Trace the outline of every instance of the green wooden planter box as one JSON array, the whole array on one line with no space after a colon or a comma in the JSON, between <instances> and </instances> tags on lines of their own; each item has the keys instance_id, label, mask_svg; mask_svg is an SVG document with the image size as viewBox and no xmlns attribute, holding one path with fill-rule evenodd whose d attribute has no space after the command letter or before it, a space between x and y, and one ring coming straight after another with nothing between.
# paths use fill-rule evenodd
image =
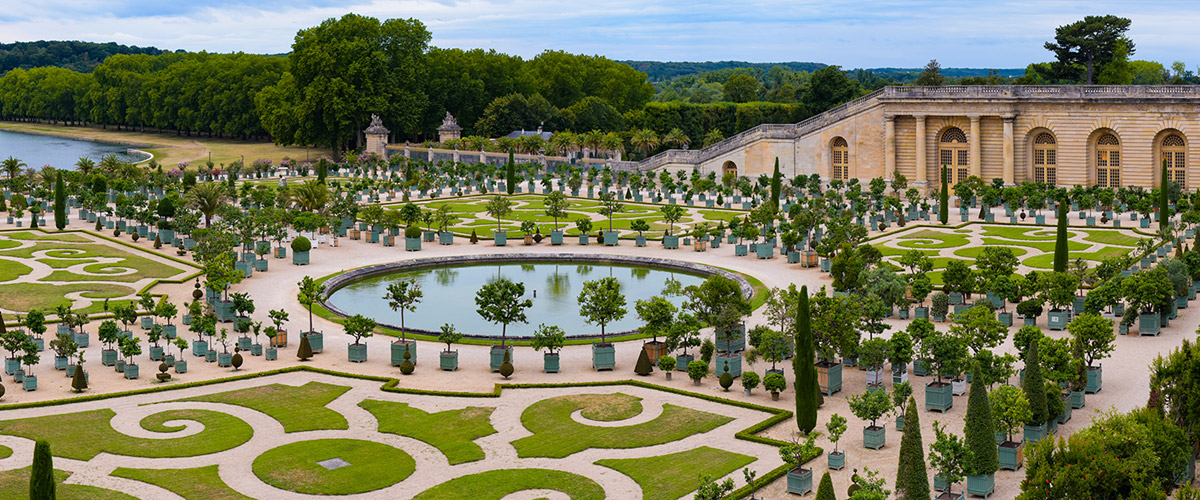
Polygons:
<instances>
[{"instance_id":1,"label":"green wooden planter box","mask_svg":"<svg viewBox=\"0 0 1200 500\"><path fill-rule=\"evenodd\" d=\"M756 255L758 259L770 259L774 257L774 247L762 244L756 245Z\"/></svg>"},{"instance_id":2,"label":"green wooden planter box","mask_svg":"<svg viewBox=\"0 0 1200 500\"><path fill-rule=\"evenodd\" d=\"M223 368L232 367L232 353L219 353L217 356L217 365Z\"/></svg>"},{"instance_id":3,"label":"green wooden planter box","mask_svg":"<svg viewBox=\"0 0 1200 500\"><path fill-rule=\"evenodd\" d=\"M951 383L945 383L939 388L934 381L925 385L925 404L927 411L936 411L944 413L953 407L953 388Z\"/></svg>"},{"instance_id":4,"label":"green wooden planter box","mask_svg":"<svg viewBox=\"0 0 1200 500\"><path fill-rule=\"evenodd\" d=\"M264 358L268 361L273 361L278 359L278 349L274 347L267 347L264 351Z\"/></svg>"},{"instance_id":5,"label":"green wooden planter box","mask_svg":"<svg viewBox=\"0 0 1200 500\"><path fill-rule=\"evenodd\" d=\"M1005 441L998 446L999 462L1001 469L1014 471L1019 470L1023 463L1023 451L1024 443L1010 442Z\"/></svg>"},{"instance_id":6,"label":"green wooden planter box","mask_svg":"<svg viewBox=\"0 0 1200 500\"><path fill-rule=\"evenodd\" d=\"M205 354L208 350L207 342L202 340L192 340L192 351L193 355L198 357L205 356ZM113 357L115 363L115 351L111 351L114 353Z\"/></svg>"},{"instance_id":7,"label":"green wooden planter box","mask_svg":"<svg viewBox=\"0 0 1200 500\"><path fill-rule=\"evenodd\" d=\"M553 354L549 353L543 354L544 364L544 373L559 373L560 367L560 356L556 353Z\"/></svg>"},{"instance_id":8,"label":"green wooden planter box","mask_svg":"<svg viewBox=\"0 0 1200 500\"><path fill-rule=\"evenodd\" d=\"M877 450L885 446L886 442L886 427L882 426L875 426L873 427L867 427L863 429L863 439L864 447L870 449Z\"/></svg>"},{"instance_id":9,"label":"green wooden planter box","mask_svg":"<svg viewBox=\"0 0 1200 500\"><path fill-rule=\"evenodd\" d=\"M413 238L405 237L405 251L421 251L422 242L419 237Z\"/></svg>"},{"instance_id":10,"label":"green wooden planter box","mask_svg":"<svg viewBox=\"0 0 1200 500\"><path fill-rule=\"evenodd\" d=\"M253 343L253 339L250 337L244 336L238 338L237 343L238 348L243 351L246 351L250 349Z\"/></svg>"},{"instance_id":11,"label":"green wooden planter box","mask_svg":"<svg viewBox=\"0 0 1200 500\"><path fill-rule=\"evenodd\" d=\"M350 362L361 363L367 360L367 344L352 344L354 343L348 345L347 351L348 355L348 359Z\"/></svg>"},{"instance_id":12,"label":"green wooden planter box","mask_svg":"<svg viewBox=\"0 0 1200 500\"><path fill-rule=\"evenodd\" d=\"M308 338L310 346L313 352L314 353L318 353L323 352L323 333L319 332L309 332L304 335Z\"/></svg>"},{"instance_id":13,"label":"green wooden planter box","mask_svg":"<svg viewBox=\"0 0 1200 500\"><path fill-rule=\"evenodd\" d=\"M788 493L804 495L813 491L813 473L811 469L798 468L788 472L786 476L786 490Z\"/></svg>"},{"instance_id":14,"label":"green wooden planter box","mask_svg":"<svg viewBox=\"0 0 1200 500\"><path fill-rule=\"evenodd\" d=\"M743 324L728 330L723 331L716 335L716 341L715 345L717 351L726 352L737 352L745 349L745 325Z\"/></svg>"},{"instance_id":15,"label":"green wooden planter box","mask_svg":"<svg viewBox=\"0 0 1200 500\"><path fill-rule=\"evenodd\" d=\"M441 351L439 357L439 368L444 371L456 371L458 368L458 350L453 351Z\"/></svg>"},{"instance_id":16,"label":"green wooden planter box","mask_svg":"<svg viewBox=\"0 0 1200 500\"><path fill-rule=\"evenodd\" d=\"M449 245L453 244L454 234L450 232L440 232L438 235L440 245Z\"/></svg>"},{"instance_id":17,"label":"green wooden planter box","mask_svg":"<svg viewBox=\"0 0 1200 500\"><path fill-rule=\"evenodd\" d=\"M619 232L615 231L605 231L603 237L605 246L617 246L619 243Z\"/></svg>"},{"instance_id":18,"label":"green wooden planter box","mask_svg":"<svg viewBox=\"0 0 1200 500\"><path fill-rule=\"evenodd\" d=\"M512 358L511 359L512 346L506 346L502 348L499 346L492 346L490 353L490 369L493 373L499 371L499 367L503 362L504 355L506 350L510 353L510 363Z\"/></svg>"},{"instance_id":19,"label":"green wooden planter box","mask_svg":"<svg viewBox=\"0 0 1200 500\"><path fill-rule=\"evenodd\" d=\"M712 367L716 376L718 377L724 373L726 363L728 363L729 372L732 377L740 377L742 372L741 359L741 355L737 353L717 352L715 355Z\"/></svg>"},{"instance_id":20,"label":"green wooden planter box","mask_svg":"<svg viewBox=\"0 0 1200 500\"><path fill-rule=\"evenodd\" d=\"M405 341L397 340L390 343L390 360L391 366L396 367L400 366L404 360L405 351L409 353L409 359L415 366L417 363L417 351L415 341L409 340Z\"/></svg>"},{"instance_id":21,"label":"green wooden planter box","mask_svg":"<svg viewBox=\"0 0 1200 500\"><path fill-rule=\"evenodd\" d=\"M138 379L139 375L139 366L135 364L126 364L123 371L125 378L131 380Z\"/></svg>"},{"instance_id":22,"label":"green wooden planter box","mask_svg":"<svg viewBox=\"0 0 1200 500\"><path fill-rule=\"evenodd\" d=\"M822 393L828 396L838 392L842 389L842 365L839 363L817 363L817 369L819 386Z\"/></svg>"},{"instance_id":23,"label":"green wooden planter box","mask_svg":"<svg viewBox=\"0 0 1200 500\"><path fill-rule=\"evenodd\" d=\"M172 340L177 337L177 325L169 324L171 325L162 325L162 332L164 337Z\"/></svg>"},{"instance_id":24,"label":"green wooden planter box","mask_svg":"<svg viewBox=\"0 0 1200 500\"><path fill-rule=\"evenodd\" d=\"M1040 425L1032 426L1027 424L1023 426L1023 430L1024 442L1032 444L1041 440L1047 434L1047 425L1044 423Z\"/></svg>"},{"instance_id":25,"label":"green wooden planter box","mask_svg":"<svg viewBox=\"0 0 1200 500\"><path fill-rule=\"evenodd\" d=\"M646 237L641 235L635 237L635 245L638 247L645 247L646 245Z\"/></svg>"},{"instance_id":26,"label":"green wooden planter box","mask_svg":"<svg viewBox=\"0 0 1200 500\"><path fill-rule=\"evenodd\" d=\"M845 452L830 452L827 456L828 469L839 470L844 469L846 457Z\"/></svg>"},{"instance_id":27,"label":"green wooden planter box","mask_svg":"<svg viewBox=\"0 0 1200 500\"><path fill-rule=\"evenodd\" d=\"M1000 323L1007 327L1011 327L1013 324L1014 315L1010 312L999 312L998 317Z\"/></svg>"},{"instance_id":28,"label":"green wooden planter box","mask_svg":"<svg viewBox=\"0 0 1200 500\"><path fill-rule=\"evenodd\" d=\"M37 390L37 376L30 375L24 377L22 381L22 386L24 390L29 392Z\"/></svg>"},{"instance_id":29,"label":"green wooden planter box","mask_svg":"<svg viewBox=\"0 0 1200 500\"><path fill-rule=\"evenodd\" d=\"M1079 409L1084 407L1086 402L1086 391L1071 391L1070 396L1070 406L1074 409Z\"/></svg>"},{"instance_id":30,"label":"green wooden planter box","mask_svg":"<svg viewBox=\"0 0 1200 500\"><path fill-rule=\"evenodd\" d=\"M1102 365L1087 370L1087 381L1084 392L1090 394L1094 394L1100 391L1102 387Z\"/></svg>"},{"instance_id":31,"label":"green wooden planter box","mask_svg":"<svg viewBox=\"0 0 1200 500\"><path fill-rule=\"evenodd\" d=\"M550 238L551 236L551 246L559 246L563 244L563 231L551 231Z\"/></svg>"},{"instance_id":32,"label":"green wooden planter box","mask_svg":"<svg viewBox=\"0 0 1200 500\"><path fill-rule=\"evenodd\" d=\"M1058 311L1052 310L1048 312L1048 329L1053 330L1060 331L1065 329L1070 315L1070 311Z\"/></svg>"},{"instance_id":33,"label":"green wooden planter box","mask_svg":"<svg viewBox=\"0 0 1200 500\"><path fill-rule=\"evenodd\" d=\"M687 372L687 365L694 360L694 356L692 355L681 354L676 357L676 371Z\"/></svg>"},{"instance_id":34,"label":"green wooden planter box","mask_svg":"<svg viewBox=\"0 0 1200 500\"><path fill-rule=\"evenodd\" d=\"M1023 326L1037 326L1037 316L1029 316L1023 318Z\"/></svg>"},{"instance_id":35,"label":"green wooden planter box","mask_svg":"<svg viewBox=\"0 0 1200 500\"><path fill-rule=\"evenodd\" d=\"M305 251L303 252L293 252L292 261L294 265L309 265L309 251Z\"/></svg>"},{"instance_id":36,"label":"green wooden planter box","mask_svg":"<svg viewBox=\"0 0 1200 500\"><path fill-rule=\"evenodd\" d=\"M1146 335L1157 336L1161 331L1160 315L1153 313L1144 313L1139 315L1138 320L1138 330L1140 335Z\"/></svg>"},{"instance_id":37,"label":"green wooden planter box","mask_svg":"<svg viewBox=\"0 0 1200 500\"><path fill-rule=\"evenodd\" d=\"M250 351L252 356L261 356L263 351L263 346L260 344L251 344Z\"/></svg>"},{"instance_id":38,"label":"green wooden planter box","mask_svg":"<svg viewBox=\"0 0 1200 500\"><path fill-rule=\"evenodd\" d=\"M597 344L592 344L592 361L593 369L597 371L604 370L611 370L615 368L615 347L610 344L605 345Z\"/></svg>"},{"instance_id":39,"label":"green wooden planter box","mask_svg":"<svg viewBox=\"0 0 1200 500\"><path fill-rule=\"evenodd\" d=\"M494 233L494 246L506 246L507 238L506 232L502 231Z\"/></svg>"},{"instance_id":40,"label":"green wooden planter box","mask_svg":"<svg viewBox=\"0 0 1200 500\"><path fill-rule=\"evenodd\" d=\"M162 361L164 356L164 349L161 347L150 347L149 352L149 356L152 361ZM65 364L65 357L64 362Z\"/></svg>"},{"instance_id":41,"label":"green wooden planter box","mask_svg":"<svg viewBox=\"0 0 1200 500\"><path fill-rule=\"evenodd\" d=\"M154 318L150 316L144 316L140 318L140 324L142 329L148 330L152 328L154 324Z\"/></svg>"},{"instance_id":42,"label":"green wooden planter box","mask_svg":"<svg viewBox=\"0 0 1200 500\"><path fill-rule=\"evenodd\" d=\"M287 248L281 246L276 248L275 249L275 257L278 259L286 258L287 254Z\"/></svg>"},{"instance_id":43,"label":"green wooden planter box","mask_svg":"<svg viewBox=\"0 0 1200 500\"><path fill-rule=\"evenodd\" d=\"M988 474L984 475L972 475L966 477L966 495L981 496L986 499L995 491L995 479L994 474Z\"/></svg>"},{"instance_id":44,"label":"green wooden planter box","mask_svg":"<svg viewBox=\"0 0 1200 500\"><path fill-rule=\"evenodd\" d=\"M679 236L675 235L663 236L663 244L664 248L669 249L679 249Z\"/></svg>"},{"instance_id":45,"label":"green wooden planter box","mask_svg":"<svg viewBox=\"0 0 1200 500\"><path fill-rule=\"evenodd\" d=\"M75 333L73 336L76 343L81 348L85 348L89 346L89 335L86 333L79 332L81 333Z\"/></svg>"},{"instance_id":46,"label":"green wooden planter box","mask_svg":"<svg viewBox=\"0 0 1200 500\"><path fill-rule=\"evenodd\" d=\"M204 355L206 362L215 362L217 359L217 351L210 349Z\"/></svg>"}]
</instances>

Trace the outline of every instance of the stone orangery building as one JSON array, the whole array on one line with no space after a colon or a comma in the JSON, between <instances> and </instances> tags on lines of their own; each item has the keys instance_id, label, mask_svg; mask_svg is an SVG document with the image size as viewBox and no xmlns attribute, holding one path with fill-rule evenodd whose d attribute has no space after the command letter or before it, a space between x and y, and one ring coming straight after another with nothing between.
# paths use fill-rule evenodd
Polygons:
<instances>
[{"instance_id":1,"label":"stone orangery building","mask_svg":"<svg viewBox=\"0 0 1200 500\"><path fill-rule=\"evenodd\" d=\"M670 170L699 168L703 172L729 172L754 177L772 172L776 156L785 176L819 174L823 179L872 178L903 174L912 186L929 188L938 185L940 166L947 165L951 184L975 174L987 181L998 177L1008 184L1035 181L1061 185L1158 186L1161 161L1167 159L1168 175L1188 188L1200 187L1200 172L1189 173L1188 165L1200 162L1200 86L946 86L942 87L888 87L796 124L764 124L701 150L668 150L636 165L641 170L664 168Z\"/></svg>"}]
</instances>

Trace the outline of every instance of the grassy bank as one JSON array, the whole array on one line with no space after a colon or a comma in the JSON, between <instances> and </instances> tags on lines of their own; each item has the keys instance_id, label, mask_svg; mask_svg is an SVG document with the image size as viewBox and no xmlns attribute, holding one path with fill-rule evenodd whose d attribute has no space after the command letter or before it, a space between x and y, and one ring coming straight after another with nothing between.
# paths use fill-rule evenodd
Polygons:
<instances>
[{"instance_id":1,"label":"grassy bank","mask_svg":"<svg viewBox=\"0 0 1200 500\"><path fill-rule=\"evenodd\" d=\"M156 133L144 133L89 127L53 125L41 123L7 122L0 121L0 130L44 134L70 138L83 139L150 146L137 148L154 154L156 160L165 166L172 166L181 161L187 161L195 165L208 159L209 154L215 164L229 163L238 160L244 155L247 162L262 158L267 158L277 163L285 157L303 160L306 156L306 149L301 147L281 147L269 142L176 135L172 132ZM307 156L313 159L330 152L320 149L309 149Z\"/></svg>"}]
</instances>

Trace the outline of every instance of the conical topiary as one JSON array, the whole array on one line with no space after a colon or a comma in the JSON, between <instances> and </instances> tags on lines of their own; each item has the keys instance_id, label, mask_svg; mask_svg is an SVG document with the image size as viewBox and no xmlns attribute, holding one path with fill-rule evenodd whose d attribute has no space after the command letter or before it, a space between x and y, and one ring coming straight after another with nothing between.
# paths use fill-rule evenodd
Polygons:
<instances>
[{"instance_id":1,"label":"conical topiary","mask_svg":"<svg viewBox=\"0 0 1200 500\"><path fill-rule=\"evenodd\" d=\"M87 389L88 387L86 375L81 364L76 366L75 372L72 378L71 387L77 393Z\"/></svg>"},{"instance_id":2,"label":"conical topiary","mask_svg":"<svg viewBox=\"0 0 1200 500\"><path fill-rule=\"evenodd\" d=\"M1031 416L1029 425L1037 426L1045 423L1049 419L1044 379L1041 370L1039 348L1038 342L1032 342L1029 347L1025 363L1025 377L1022 385L1027 398L1030 404Z\"/></svg>"},{"instance_id":3,"label":"conical topiary","mask_svg":"<svg viewBox=\"0 0 1200 500\"><path fill-rule=\"evenodd\" d=\"M156 233L155 238L153 245L153 248L158 249L160 249L162 246L160 235Z\"/></svg>"},{"instance_id":4,"label":"conical topiary","mask_svg":"<svg viewBox=\"0 0 1200 500\"><path fill-rule=\"evenodd\" d=\"M652 373L652 365L648 355L647 354L645 349L641 349L638 359L635 365L635 372L637 375L646 376Z\"/></svg>"},{"instance_id":5,"label":"conical topiary","mask_svg":"<svg viewBox=\"0 0 1200 500\"><path fill-rule=\"evenodd\" d=\"M963 469L965 474L969 476L994 474L999 468L997 445L995 441L994 423L986 388L977 365L971 384L965 423L965 444L969 452Z\"/></svg>"},{"instance_id":6,"label":"conical topiary","mask_svg":"<svg viewBox=\"0 0 1200 500\"><path fill-rule=\"evenodd\" d=\"M403 355L403 360L399 367L401 373L405 375L409 375L413 373L415 369L415 364L411 360L411 356L410 351L406 349Z\"/></svg>"},{"instance_id":7,"label":"conical topiary","mask_svg":"<svg viewBox=\"0 0 1200 500\"><path fill-rule=\"evenodd\" d=\"M1066 272L1069 256L1067 226L1067 222L1069 218L1068 209L1069 201L1065 199L1060 201L1057 214L1057 230L1053 266L1053 271L1057 273Z\"/></svg>"},{"instance_id":8,"label":"conical topiary","mask_svg":"<svg viewBox=\"0 0 1200 500\"><path fill-rule=\"evenodd\" d=\"M947 225L949 218L949 182L947 168L944 164L941 169L941 184L939 192L939 199L938 213L939 222L943 225Z\"/></svg>"},{"instance_id":9,"label":"conical topiary","mask_svg":"<svg viewBox=\"0 0 1200 500\"><path fill-rule=\"evenodd\" d=\"M29 500L54 500L56 496L52 457L49 443L43 439L36 440L29 489Z\"/></svg>"},{"instance_id":10,"label":"conical topiary","mask_svg":"<svg viewBox=\"0 0 1200 500\"><path fill-rule=\"evenodd\" d=\"M302 361L307 361L313 356L313 352L309 341L306 335L302 334L297 354L298 358Z\"/></svg>"},{"instance_id":11,"label":"conical topiary","mask_svg":"<svg viewBox=\"0 0 1200 500\"><path fill-rule=\"evenodd\" d=\"M511 362L511 350L505 348L505 353L501 364L499 368L499 373L506 379L508 379L514 371L514 368Z\"/></svg>"},{"instance_id":12,"label":"conical topiary","mask_svg":"<svg viewBox=\"0 0 1200 500\"><path fill-rule=\"evenodd\" d=\"M915 398L910 396L905 413L905 426L901 443L896 481L896 500L926 500L930 498L931 492L925 464L921 428Z\"/></svg>"},{"instance_id":13,"label":"conical topiary","mask_svg":"<svg viewBox=\"0 0 1200 500\"><path fill-rule=\"evenodd\" d=\"M830 473L826 471L821 478L816 495L815 500L836 500L835 490L832 484Z\"/></svg>"},{"instance_id":14,"label":"conical topiary","mask_svg":"<svg viewBox=\"0 0 1200 500\"><path fill-rule=\"evenodd\" d=\"M480 241L479 240L477 233L474 229L472 232L469 240L471 244L476 244Z\"/></svg>"},{"instance_id":15,"label":"conical topiary","mask_svg":"<svg viewBox=\"0 0 1200 500\"><path fill-rule=\"evenodd\" d=\"M806 434L812 431L816 427L819 392L815 363L815 354L812 335L807 287L803 286L800 291L795 352L797 356L793 357L794 387L796 395L796 416L798 428Z\"/></svg>"},{"instance_id":16,"label":"conical topiary","mask_svg":"<svg viewBox=\"0 0 1200 500\"><path fill-rule=\"evenodd\" d=\"M54 202L53 207L54 211L55 227L61 231L67 226L66 197L65 189L62 172L58 170L54 188Z\"/></svg>"},{"instance_id":17,"label":"conical topiary","mask_svg":"<svg viewBox=\"0 0 1200 500\"><path fill-rule=\"evenodd\" d=\"M719 383L725 392L728 392L729 388L733 383L733 376L729 372L728 359L723 362L723 372L719 378Z\"/></svg>"}]
</instances>

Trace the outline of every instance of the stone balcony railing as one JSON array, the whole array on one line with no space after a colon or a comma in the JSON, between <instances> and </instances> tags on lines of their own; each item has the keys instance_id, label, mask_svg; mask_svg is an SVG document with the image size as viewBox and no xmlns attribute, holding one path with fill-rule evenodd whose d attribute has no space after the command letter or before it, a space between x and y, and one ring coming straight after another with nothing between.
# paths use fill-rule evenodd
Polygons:
<instances>
[{"instance_id":1,"label":"stone balcony railing","mask_svg":"<svg viewBox=\"0 0 1200 500\"><path fill-rule=\"evenodd\" d=\"M1191 99L1200 98L1200 86L1184 85L1062 85L1049 86L1029 85L988 85L982 86L889 87L882 89L881 99L996 99L1145 99Z\"/></svg>"}]
</instances>

